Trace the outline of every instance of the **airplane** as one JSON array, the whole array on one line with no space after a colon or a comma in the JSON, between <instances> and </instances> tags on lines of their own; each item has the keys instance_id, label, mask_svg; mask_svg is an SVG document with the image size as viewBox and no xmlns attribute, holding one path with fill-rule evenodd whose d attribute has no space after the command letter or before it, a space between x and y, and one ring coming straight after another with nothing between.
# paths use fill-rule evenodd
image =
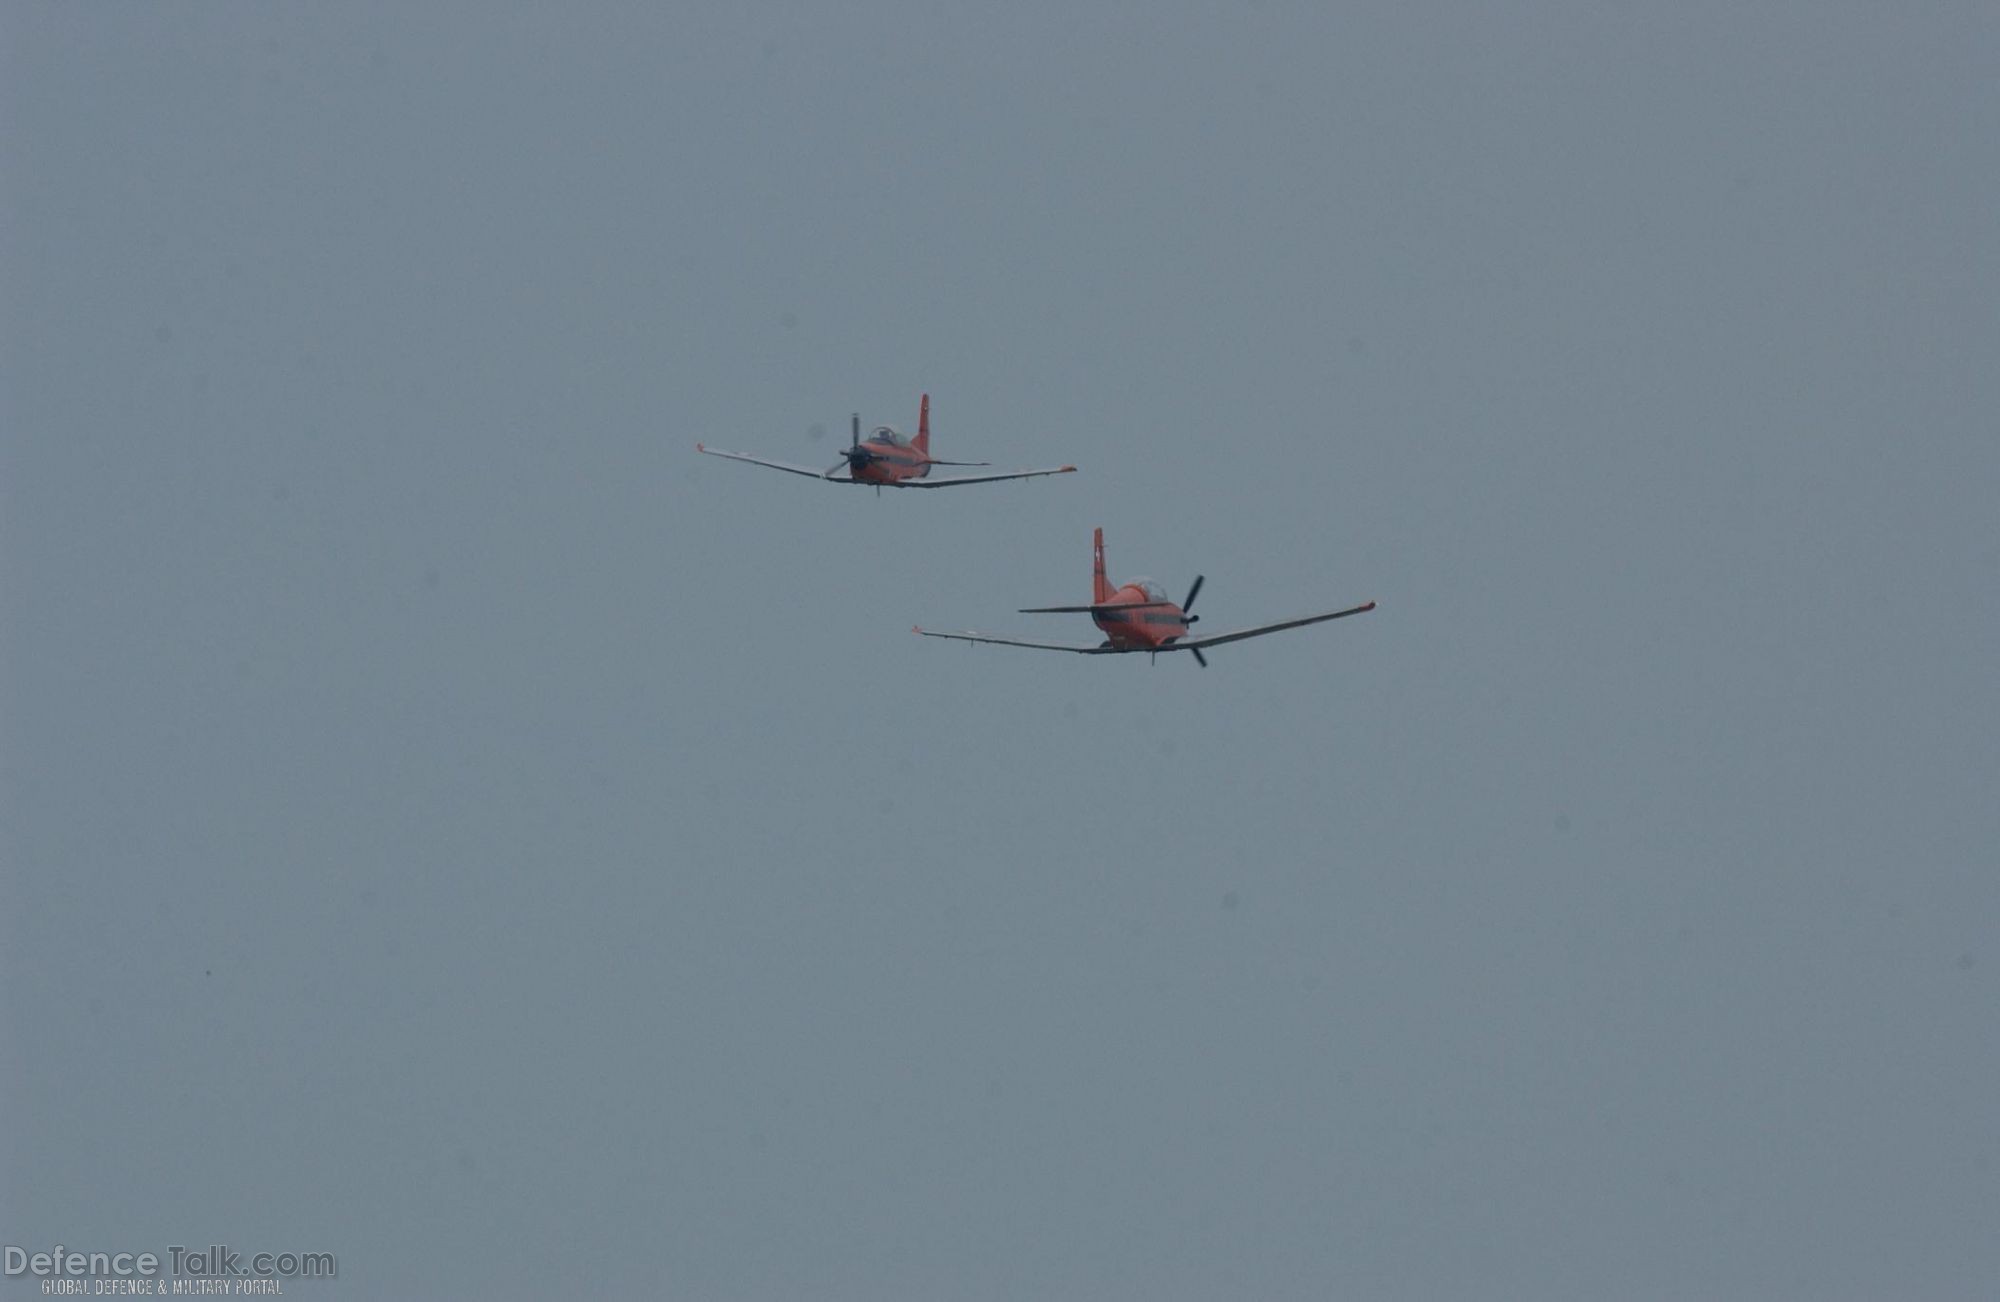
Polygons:
<instances>
[{"instance_id":1,"label":"airplane","mask_svg":"<svg viewBox=\"0 0 2000 1302\"><path fill-rule=\"evenodd\" d=\"M922 395L918 431L914 437L904 435L887 426L878 426L866 441L861 440L859 413L852 416L852 439L841 460L824 472L807 467L711 448L698 442L698 452L772 468L831 482L874 486L878 493L882 487L924 488L965 485L1070 473L1077 469L1074 465L995 474L931 478L932 466L975 467L991 463L943 461L929 455L928 394Z\"/></svg>"},{"instance_id":2,"label":"airplane","mask_svg":"<svg viewBox=\"0 0 2000 1302\"><path fill-rule=\"evenodd\" d=\"M1188 637L1188 629L1201 618L1187 613L1202 587L1205 576L1197 575L1182 603L1173 604L1159 585L1147 579L1133 579L1114 589L1106 577L1101 527L1093 535L1093 600L1087 605L1023 608L1020 613L1088 613L1107 638L1100 644L1056 643L1007 638L968 632L937 632L916 627L912 630L922 636L1087 654L1158 653L1186 650L1206 669L1208 663L1202 649L1375 610L1374 600L1352 608L1311 615L1218 634Z\"/></svg>"}]
</instances>

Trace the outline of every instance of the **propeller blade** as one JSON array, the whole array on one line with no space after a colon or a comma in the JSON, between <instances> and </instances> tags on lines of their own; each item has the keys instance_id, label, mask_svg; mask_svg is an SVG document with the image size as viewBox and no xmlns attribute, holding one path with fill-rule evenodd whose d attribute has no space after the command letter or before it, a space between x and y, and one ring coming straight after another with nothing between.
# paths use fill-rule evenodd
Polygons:
<instances>
[{"instance_id":1,"label":"propeller blade","mask_svg":"<svg viewBox=\"0 0 2000 1302\"><path fill-rule=\"evenodd\" d=\"M1184 613L1191 608L1205 580L1205 576L1199 574L1194 581L1188 593L1181 606Z\"/></svg>"},{"instance_id":2,"label":"propeller blade","mask_svg":"<svg viewBox=\"0 0 2000 1302\"><path fill-rule=\"evenodd\" d=\"M1205 669L1208 667L1208 663L1202 651L1199 647L1191 647L1190 649L1199 665Z\"/></svg>"},{"instance_id":3,"label":"propeller blade","mask_svg":"<svg viewBox=\"0 0 2000 1302\"><path fill-rule=\"evenodd\" d=\"M858 413L854 413L851 418L851 448L858 448L860 444L860 423Z\"/></svg>"}]
</instances>

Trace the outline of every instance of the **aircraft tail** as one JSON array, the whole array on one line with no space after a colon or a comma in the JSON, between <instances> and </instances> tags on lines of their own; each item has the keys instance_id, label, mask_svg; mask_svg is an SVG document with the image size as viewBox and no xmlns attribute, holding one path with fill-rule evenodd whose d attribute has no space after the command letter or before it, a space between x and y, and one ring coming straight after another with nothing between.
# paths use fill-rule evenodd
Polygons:
<instances>
[{"instance_id":1,"label":"aircraft tail","mask_svg":"<svg viewBox=\"0 0 2000 1302\"><path fill-rule=\"evenodd\" d=\"M929 457L928 393L921 397L919 426L913 444L916 451L925 457Z\"/></svg>"},{"instance_id":2,"label":"aircraft tail","mask_svg":"<svg viewBox=\"0 0 2000 1302\"><path fill-rule=\"evenodd\" d=\"M1114 592L1106 575L1104 555L1102 528L1094 529L1093 542L1093 579L1092 598L1094 604L1101 604L1107 601Z\"/></svg>"}]
</instances>

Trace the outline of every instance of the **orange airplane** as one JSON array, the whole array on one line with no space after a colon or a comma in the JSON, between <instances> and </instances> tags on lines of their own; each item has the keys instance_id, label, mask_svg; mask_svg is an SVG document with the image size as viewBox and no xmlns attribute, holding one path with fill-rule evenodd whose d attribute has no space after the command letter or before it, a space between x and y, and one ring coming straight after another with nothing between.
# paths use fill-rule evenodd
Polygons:
<instances>
[{"instance_id":1,"label":"orange airplane","mask_svg":"<svg viewBox=\"0 0 2000 1302\"><path fill-rule=\"evenodd\" d=\"M1188 637L1188 629L1201 618L1187 613L1205 581L1198 574L1182 604L1173 604L1160 586L1148 579L1132 579L1114 590L1105 573L1102 528L1093 531L1093 597L1089 605L1025 608L1019 613L1088 613L1107 638L1101 644L1052 643L991 636L972 632L946 633L914 628L917 634L932 637L1088 654L1190 651L1203 668L1208 665L1202 649L1374 610L1374 601L1352 608L1301 617L1219 634Z\"/></svg>"},{"instance_id":2,"label":"orange airplane","mask_svg":"<svg viewBox=\"0 0 2000 1302\"><path fill-rule=\"evenodd\" d=\"M1075 465L995 474L931 478L932 466L985 466L991 463L943 461L932 457L929 449L928 394L921 399L918 433L912 438L884 425L876 428L868 441L861 440L859 414L852 416L852 440L841 461L825 471L697 445L698 452L777 469L831 482L872 485L879 491L882 487L908 487L921 488L967 485L1075 472Z\"/></svg>"}]
</instances>

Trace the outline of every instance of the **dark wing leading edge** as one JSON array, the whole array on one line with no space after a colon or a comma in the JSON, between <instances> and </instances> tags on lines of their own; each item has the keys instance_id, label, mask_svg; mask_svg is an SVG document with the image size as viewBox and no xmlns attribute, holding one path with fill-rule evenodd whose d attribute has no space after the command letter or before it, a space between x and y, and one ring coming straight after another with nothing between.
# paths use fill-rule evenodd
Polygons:
<instances>
[{"instance_id":1,"label":"dark wing leading edge","mask_svg":"<svg viewBox=\"0 0 2000 1302\"><path fill-rule=\"evenodd\" d=\"M964 485L1072 473L1077 469L1074 465L1066 465L1058 468L1040 469L996 474L941 478L924 477L897 481L898 487L923 488Z\"/></svg>"},{"instance_id":2,"label":"dark wing leading edge","mask_svg":"<svg viewBox=\"0 0 2000 1302\"><path fill-rule=\"evenodd\" d=\"M698 452L780 470L804 476L836 482L852 482L848 476L836 476L834 472L845 467L837 464L832 470L825 471L783 462L711 448L699 443L697 447Z\"/></svg>"},{"instance_id":3,"label":"dark wing leading edge","mask_svg":"<svg viewBox=\"0 0 2000 1302\"><path fill-rule=\"evenodd\" d=\"M923 636L973 642L1086 654L1103 654L1116 653L1124 649L1103 643L1093 644L1061 643L1042 642L986 635L973 632L940 632L914 627L913 632Z\"/></svg>"},{"instance_id":4,"label":"dark wing leading edge","mask_svg":"<svg viewBox=\"0 0 2000 1302\"><path fill-rule=\"evenodd\" d=\"M1196 650L1255 637L1276 632L1375 610L1376 603L1371 601L1357 607L1313 615L1222 633L1197 637L1183 637L1159 649L1163 650L1178 649Z\"/></svg>"}]
</instances>

